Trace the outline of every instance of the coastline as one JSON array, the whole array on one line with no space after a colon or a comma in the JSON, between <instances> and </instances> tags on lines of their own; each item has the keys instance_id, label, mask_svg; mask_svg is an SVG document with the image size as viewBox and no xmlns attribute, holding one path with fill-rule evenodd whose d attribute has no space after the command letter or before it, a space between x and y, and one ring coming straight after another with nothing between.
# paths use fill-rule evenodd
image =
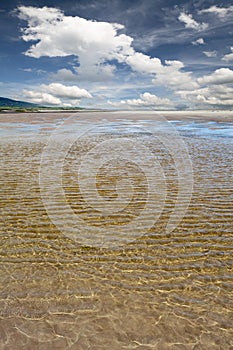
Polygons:
<instances>
[{"instance_id":1,"label":"coastline","mask_svg":"<svg viewBox=\"0 0 233 350\"><path fill-rule=\"evenodd\" d=\"M113 120L117 119L130 118L131 120L138 119L138 115L141 114L140 117L141 120L148 119L148 116L160 116L172 121L175 120L187 121L224 122L233 122L233 110L221 110L211 111L207 110L179 111L151 111L147 110L143 111L136 111L131 110L123 111L124 110L118 111L108 110L102 111L93 111L83 110L81 111L54 111L32 112L6 112L0 113L0 123L27 123L32 124L49 123L58 121L66 118L75 114L81 117L87 117L93 119L93 121L96 121L96 117L102 114L105 119L108 114L108 120Z\"/></svg>"}]
</instances>

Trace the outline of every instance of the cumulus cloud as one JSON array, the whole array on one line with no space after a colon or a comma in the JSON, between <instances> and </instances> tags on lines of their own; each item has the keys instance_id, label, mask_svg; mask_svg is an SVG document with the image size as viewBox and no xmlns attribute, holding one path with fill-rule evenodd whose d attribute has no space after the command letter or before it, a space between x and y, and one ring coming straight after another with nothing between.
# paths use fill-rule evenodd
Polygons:
<instances>
[{"instance_id":1,"label":"cumulus cloud","mask_svg":"<svg viewBox=\"0 0 233 350\"><path fill-rule=\"evenodd\" d=\"M158 58L151 58L147 55L138 52L134 52L134 53L126 58L126 63L130 65L133 70L143 73L154 74L161 70L163 67L160 59Z\"/></svg>"},{"instance_id":2,"label":"cumulus cloud","mask_svg":"<svg viewBox=\"0 0 233 350\"><path fill-rule=\"evenodd\" d=\"M49 94L44 92L40 92L31 90L23 90L23 94L26 99L33 103L44 105L42 104L49 105L61 105L62 103L60 99Z\"/></svg>"},{"instance_id":3,"label":"cumulus cloud","mask_svg":"<svg viewBox=\"0 0 233 350\"><path fill-rule=\"evenodd\" d=\"M227 62L233 61L233 47L229 48L231 49L231 53L224 55L222 59L223 60Z\"/></svg>"},{"instance_id":4,"label":"cumulus cloud","mask_svg":"<svg viewBox=\"0 0 233 350\"><path fill-rule=\"evenodd\" d=\"M193 105L199 108L215 108L217 107L232 108L233 104L233 88L223 85L215 85L207 87L191 91L180 91L176 93L179 95L187 101L188 101Z\"/></svg>"},{"instance_id":5,"label":"cumulus cloud","mask_svg":"<svg viewBox=\"0 0 233 350\"><path fill-rule=\"evenodd\" d=\"M180 22L182 22L184 23L186 28L188 29L192 29L200 31L203 30L207 29L208 25L209 24L203 23L199 23L193 19L192 15L184 12L181 12L178 18Z\"/></svg>"},{"instance_id":6,"label":"cumulus cloud","mask_svg":"<svg viewBox=\"0 0 233 350\"><path fill-rule=\"evenodd\" d=\"M85 98L92 98L91 94L87 90L79 88L78 86L66 86L62 84L56 83L52 83L48 85L43 84L38 87L37 90L23 90L23 94L26 98L32 102L37 104L54 105L79 105L80 99Z\"/></svg>"},{"instance_id":7,"label":"cumulus cloud","mask_svg":"<svg viewBox=\"0 0 233 350\"><path fill-rule=\"evenodd\" d=\"M214 51L203 51L203 54L208 57L210 58L218 56L217 55L217 51L213 50Z\"/></svg>"},{"instance_id":8,"label":"cumulus cloud","mask_svg":"<svg viewBox=\"0 0 233 350\"><path fill-rule=\"evenodd\" d=\"M32 57L38 58L42 56L50 56L48 57L75 55L78 59L79 65L73 68L73 72L65 68L57 72L53 77L60 80L63 76L65 81L75 81L76 78L88 81L103 81L113 77L117 68L113 63L114 60L121 64L127 64L133 71L144 74L151 74L155 84L165 85L172 89L177 89L178 84L183 87L189 85L191 89L196 86L192 81L191 74L182 70L184 67L183 63L179 61L166 61L164 66L159 58L149 56L135 51L132 45L133 38L124 34L119 34L119 30L125 28L121 25L116 23L100 22L85 19L78 17L65 16L64 13L57 9L44 7L40 8L21 6L18 9L20 18L28 22L28 27L23 29L23 40L28 41L37 41L26 52L25 54ZM166 76L170 73L170 77Z\"/></svg>"},{"instance_id":9,"label":"cumulus cloud","mask_svg":"<svg viewBox=\"0 0 233 350\"><path fill-rule=\"evenodd\" d=\"M124 28L122 25L116 23L100 22L89 20L79 17L66 16L59 9L45 7L41 8L26 6L19 6L19 18L28 22L28 27L23 29L23 33L22 37L24 41L38 41L34 44L25 52L25 55L32 57L39 58L43 56L53 57L75 55L79 58L79 72L81 75L83 67L88 67L89 75L92 68L93 76L98 70L103 74L111 75L115 67L110 67L109 63L105 68L105 62L114 59L122 60L127 55L133 52L131 45L133 38L124 34L118 34L118 31Z\"/></svg>"},{"instance_id":10,"label":"cumulus cloud","mask_svg":"<svg viewBox=\"0 0 233 350\"><path fill-rule=\"evenodd\" d=\"M91 81L101 82L109 80L114 77L114 74L116 70L116 66L112 64L105 63L103 64L96 64L91 66L87 65L82 65L82 67L76 68L73 69L77 72L78 79L80 80Z\"/></svg>"},{"instance_id":11,"label":"cumulus cloud","mask_svg":"<svg viewBox=\"0 0 233 350\"><path fill-rule=\"evenodd\" d=\"M233 83L233 70L232 70L228 68L221 68L216 70L212 73L213 74L203 76L203 77L197 79L198 83L203 84L228 84Z\"/></svg>"},{"instance_id":12,"label":"cumulus cloud","mask_svg":"<svg viewBox=\"0 0 233 350\"><path fill-rule=\"evenodd\" d=\"M194 41L192 41L192 44L195 45L204 45L205 43L203 38L200 38Z\"/></svg>"},{"instance_id":13,"label":"cumulus cloud","mask_svg":"<svg viewBox=\"0 0 233 350\"><path fill-rule=\"evenodd\" d=\"M41 87L42 89L47 91L53 95L54 96L64 98L73 99L86 98L90 98L92 97L90 93L87 90L79 88L78 86L66 86L62 84L58 83L52 83L48 85L41 85Z\"/></svg>"},{"instance_id":14,"label":"cumulus cloud","mask_svg":"<svg viewBox=\"0 0 233 350\"><path fill-rule=\"evenodd\" d=\"M51 73L50 76L53 80L60 80L69 82L73 82L78 80L78 75L73 73L72 71L66 68L62 68L55 73Z\"/></svg>"},{"instance_id":15,"label":"cumulus cloud","mask_svg":"<svg viewBox=\"0 0 233 350\"><path fill-rule=\"evenodd\" d=\"M134 49L132 38L122 33L123 26L117 23L99 22L77 17L66 16L62 11L52 8L40 8L19 6L19 17L27 22L28 26L23 29L23 40L33 43L25 54L32 57L39 58L43 56L53 57L75 55L77 63L70 69L64 68L50 76L56 81L76 82L82 79L86 81L102 81L111 79L117 70L126 65L134 72L133 76L136 77L140 74L150 78L155 86L162 86L172 90L176 94L180 96L186 102L195 103L199 106L230 106L232 101L231 95L232 91L229 84L233 83L233 71L227 68L221 68L208 75L195 79L191 72L186 71L183 62L176 60L166 60L162 62L158 57L151 57ZM23 92L33 102L44 104L54 104L66 106L78 105L81 98L92 98L91 94L86 90L74 85L73 86L56 83L42 85L35 89L29 89ZM109 101L109 105L119 108L145 108L168 109L174 108L174 103L169 99L146 92L134 99L123 99L118 102ZM190 15L184 12L179 15L179 20L184 23L185 27L199 31L207 29L207 24L198 22ZM200 37L191 43L195 45L205 45L204 39ZM204 54L209 57L215 57L217 53L213 51L205 51ZM231 53L223 57L225 61L231 60ZM109 94L105 94L105 98L111 99Z\"/></svg>"},{"instance_id":16,"label":"cumulus cloud","mask_svg":"<svg viewBox=\"0 0 233 350\"><path fill-rule=\"evenodd\" d=\"M135 71L142 73L152 74L153 76L152 82L157 85L162 85L168 87L172 89L183 88L191 89L197 87L197 84L193 80L190 72L186 72L182 71L184 65L181 61L175 60L165 60L164 66L159 58L151 58L148 56L137 52L127 58L126 61L131 67Z\"/></svg>"},{"instance_id":17,"label":"cumulus cloud","mask_svg":"<svg viewBox=\"0 0 233 350\"><path fill-rule=\"evenodd\" d=\"M132 99L122 100L118 102L114 102L108 101L109 104L114 107L121 108L126 109L124 108L131 109L146 108L167 109L173 109L174 107L174 103L170 100L167 98L161 98L155 95L148 92L144 92L146 93L140 94L140 98L136 99Z\"/></svg>"},{"instance_id":18,"label":"cumulus cloud","mask_svg":"<svg viewBox=\"0 0 233 350\"><path fill-rule=\"evenodd\" d=\"M185 100L190 102L190 104L195 105L199 108L201 107L206 108L210 107L233 108L233 70L226 68L221 68L216 70L212 73L199 78L197 80L199 84L199 88L192 90L180 90L175 93Z\"/></svg>"},{"instance_id":19,"label":"cumulus cloud","mask_svg":"<svg viewBox=\"0 0 233 350\"><path fill-rule=\"evenodd\" d=\"M189 90L192 89L197 88L198 84L194 81L190 72L185 72L180 69L184 68L184 64L180 61L172 60L174 61L166 60L165 63L166 65L161 68L157 73L154 79L153 78L153 83L157 85L163 85L167 87L169 87L173 90L181 89L185 89Z\"/></svg>"},{"instance_id":20,"label":"cumulus cloud","mask_svg":"<svg viewBox=\"0 0 233 350\"><path fill-rule=\"evenodd\" d=\"M203 14L204 13L212 13L216 15L222 19L226 16L233 13L233 6L225 7L219 7L215 5L214 5L209 8L199 11L199 13Z\"/></svg>"}]
</instances>

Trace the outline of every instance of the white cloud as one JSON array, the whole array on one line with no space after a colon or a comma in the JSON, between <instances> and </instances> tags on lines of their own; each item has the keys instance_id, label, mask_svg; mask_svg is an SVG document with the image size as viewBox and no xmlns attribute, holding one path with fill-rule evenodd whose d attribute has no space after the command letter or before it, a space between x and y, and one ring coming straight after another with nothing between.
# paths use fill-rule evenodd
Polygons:
<instances>
[{"instance_id":1,"label":"white cloud","mask_svg":"<svg viewBox=\"0 0 233 350\"><path fill-rule=\"evenodd\" d=\"M78 79L78 75L73 73L71 70L64 68L62 68L55 73L51 73L50 76L53 80L59 80L72 82L70 81L77 81Z\"/></svg>"},{"instance_id":2,"label":"white cloud","mask_svg":"<svg viewBox=\"0 0 233 350\"><path fill-rule=\"evenodd\" d=\"M136 73L150 76L154 85L163 86L170 89L187 101L193 100L206 105L214 104L219 99L220 93L212 87L199 87L208 84L223 84L231 82L231 70L222 68L209 75L204 76L198 79L194 79L191 72L186 72L183 62L175 60L167 60L163 63L160 59L135 51L132 45L133 39L125 34L119 34L119 30L124 27L119 24L93 21L78 17L65 16L60 10L49 8L39 8L21 6L19 10L20 16L28 22L28 26L23 32L23 40L28 41L37 40L36 44L32 45L26 53L27 55L38 58L42 56L50 56L48 57L75 55L78 61L77 65L72 67L72 71L66 68L61 69L55 74L50 74L51 78L61 81L77 81L83 79L87 81L105 81L113 77L117 68L113 63L113 59L122 64L126 64ZM57 83L42 85L35 91L30 91L32 100L39 99L62 105L78 105L81 98L88 98L92 97L88 91L77 86L68 86ZM122 100L108 103L113 106L119 108L174 108L174 103L168 99L145 92L135 99ZM198 30L205 30L208 24L196 22L192 16L183 12L179 17L180 21L185 23L186 28ZM191 43L195 45L205 45L204 39L200 37ZM217 53L212 50L203 52L209 57L214 57ZM106 91L106 98L112 99ZM222 100L226 101L226 94Z\"/></svg>"},{"instance_id":3,"label":"white cloud","mask_svg":"<svg viewBox=\"0 0 233 350\"><path fill-rule=\"evenodd\" d=\"M159 58L152 58L147 55L141 53L135 52L134 55L128 56L126 62L130 65L133 70L141 73L152 74L153 76L152 82L157 85L160 85L168 87L172 89L183 88L191 89L197 87L197 83L194 82L191 76L190 72L180 71L184 68L184 64L180 61L176 60L166 60L164 66Z\"/></svg>"},{"instance_id":4,"label":"white cloud","mask_svg":"<svg viewBox=\"0 0 233 350\"><path fill-rule=\"evenodd\" d=\"M181 14L180 12L179 18L178 16L179 21L184 23L186 28L190 29L194 29L199 31L207 29L208 25L209 24L203 23L199 23L193 19L192 15L184 12L182 12Z\"/></svg>"},{"instance_id":5,"label":"white cloud","mask_svg":"<svg viewBox=\"0 0 233 350\"><path fill-rule=\"evenodd\" d=\"M124 34L118 34L119 29L124 29L122 25L114 23L102 22L93 21L78 17L65 16L60 10L45 7L40 9L33 7L19 6L19 15L21 19L27 20L29 26L23 30L23 40L28 41L37 40L37 43L32 45L25 54L32 57L38 58L42 56L50 56L48 57L74 55L78 58L79 66L73 67L73 72L65 68L57 72L57 74L52 77L60 80L63 76L64 81L75 81L76 79L88 81L104 81L112 78L117 67L112 64L112 60L116 60L120 63L126 64L134 71L143 74L153 75L153 82L177 90L177 86L194 88L197 84L192 81L191 73L182 71L184 67L183 63L179 61L166 61L164 66L159 58L149 56L139 52L136 52L132 46L133 38Z\"/></svg>"},{"instance_id":6,"label":"white cloud","mask_svg":"<svg viewBox=\"0 0 233 350\"><path fill-rule=\"evenodd\" d=\"M23 90L23 94L26 99L34 103L40 104L51 105L62 105L64 106L68 104L74 106L80 104L80 99L85 98L92 98L91 94L86 90L80 88L76 86L66 86L62 84L56 83L52 83L48 85L43 84L38 87L31 90Z\"/></svg>"},{"instance_id":7,"label":"white cloud","mask_svg":"<svg viewBox=\"0 0 233 350\"><path fill-rule=\"evenodd\" d=\"M217 55L217 51L213 50L215 51L203 51L203 55L204 54L208 57L210 58L218 56Z\"/></svg>"},{"instance_id":8,"label":"white cloud","mask_svg":"<svg viewBox=\"0 0 233 350\"><path fill-rule=\"evenodd\" d=\"M233 6L225 7L219 7L215 5L214 5L209 8L199 11L199 13L203 14L204 13L212 13L216 15L222 19L224 19L224 17L232 13L233 13Z\"/></svg>"},{"instance_id":9,"label":"white cloud","mask_svg":"<svg viewBox=\"0 0 233 350\"><path fill-rule=\"evenodd\" d=\"M228 87L224 85L215 85L207 87L191 91L180 91L176 93L179 95L191 104L199 108L209 108L219 106L227 108L232 108L233 106L233 89L232 87Z\"/></svg>"},{"instance_id":10,"label":"white cloud","mask_svg":"<svg viewBox=\"0 0 233 350\"><path fill-rule=\"evenodd\" d=\"M194 41L192 41L192 44L195 45L204 45L205 43L203 38L200 38Z\"/></svg>"},{"instance_id":11,"label":"white cloud","mask_svg":"<svg viewBox=\"0 0 233 350\"><path fill-rule=\"evenodd\" d=\"M78 86L66 86L62 84L58 83L52 83L49 85L41 85L41 89L42 89L48 92L54 96L62 98L74 99L85 98L90 98L92 97L90 93L87 90L79 88Z\"/></svg>"},{"instance_id":12,"label":"white cloud","mask_svg":"<svg viewBox=\"0 0 233 350\"><path fill-rule=\"evenodd\" d=\"M31 90L23 90L23 96L29 101L36 104L39 104L44 105L42 104L49 105L61 105L62 103L60 99L49 94L44 92L40 92Z\"/></svg>"},{"instance_id":13,"label":"white cloud","mask_svg":"<svg viewBox=\"0 0 233 350\"><path fill-rule=\"evenodd\" d=\"M201 87L190 91L184 90L177 91L176 94L180 96L183 99L190 102L193 105L199 108L203 107L204 108L216 107L233 108L233 70L226 68L221 68L216 70L212 74L206 75L197 79L197 80Z\"/></svg>"},{"instance_id":14,"label":"white cloud","mask_svg":"<svg viewBox=\"0 0 233 350\"><path fill-rule=\"evenodd\" d=\"M198 87L198 85L193 79L190 72L184 72L180 69L184 68L184 64L180 61L171 61L167 60L165 61L166 65L164 66L163 66L161 70L157 72L156 76L153 80L153 83L157 85L163 85L167 87L169 87L173 90L182 89L186 89L188 90L193 89Z\"/></svg>"},{"instance_id":15,"label":"white cloud","mask_svg":"<svg viewBox=\"0 0 233 350\"><path fill-rule=\"evenodd\" d=\"M84 68L84 74L94 75L99 72L99 75L106 74L112 76L115 67L108 64L105 67L105 62L114 59L120 61L124 61L125 57L133 52L131 45L133 38L124 34L118 34L118 31L125 27L115 23L101 22L93 21L78 17L65 16L60 10L46 7L40 8L21 6L19 8L19 18L26 20L28 23L28 27L23 29L23 35L22 37L24 41L39 41L33 45L24 53L28 56L38 58L45 56L52 57L74 55L78 57L80 66L78 70L80 75Z\"/></svg>"},{"instance_id":16,"label":"white cloud","mask_svg":"<svg viewBox=\"0 0 233 350\"><path fill-rule=\"evenodd\" d=\"M203 76L203 77L197 79L198 83L203 84L228 84L233 83L233 70L232 70L228 68L221 68L216 70L212 73L213 74Z\"/></svg>"},{"instance_id":17,"label":"white cloud","mask_svg":"<svg viewBox=\"0 0 233 350\"><path fill-rule=\"evenodd\" d=\"M134 53L126 58L126 63L130 65L133 70L143 73L146 73L151 74L156 73L162 69L163 67L161 62L159 58L151 58L147 55L138 52L134 52Z\"/></svg>"},{"instance_id":18,"label":"white cloud","mask_svg":"<svg viewBox=\"0 0 233 350\"><path fill-rule=\"evenodd\" d=\"M155 95L148 92L144 92L146 93L140 94L140 98L136 99L132 99L122 100L118 102L114 102L108 101L109 104L114 107L121 108L133 109L142 108L147 108L168 109L173 109L174 107L174 103L170 100L167 98L161 98Z\"/></svg>"},{"instance_id":19,"label":"white cloud","mask_svg":"<svg viewBox=\"0 0 233 350\"><path fill-rule=\"evenodd\" d=\"M105 64L96 64L92 66L86 65L82 65L82 67L74 68L76 72L77 71L79 80L103 82L111 79L114 77L114 73L116 69L116 66L111 64L103 63Z\"/></svg>"},{"instance_id":20,"label":"white cloud","mask_svg":"<svg viewBox=\"0 0 233 350\"><path fill-rule=\"evenodd\" d=\"M227 62L233 61L233 47L230 48L232 52L223 56L222 60L223 60Z\"/></svg>"},{"instance_id":21,"label":"white cloud","mask_svg":"<svg viewBox=\"0 0 233 350\"><path fill-rule=\"evenodd\" d=\"M21 70L24 70L22 71L28 72L32 72L33 71L32 68L25 68Z\"/></svg>"},{"instance_id":22,"label":"white cloud","mask_svg":"<svg viewBox=\"0 0 233 350\"><path fill-rule=\"evenodd\" d=\"M75 107L80 105L80 100L76 99L78 100L73 99L71 100L67 100L70 102L64 102L63 101L62 106L67 107Z\"/></svg>"},{"instance_id":23,"label":"white cloud","mask_svg":"<svg viewBox=\"0 0 233 350\"><path fill-rule=\"evenodd\" d=\"M28 18L31 18L31 23L35 24L33 25L38 25L43 22L53 22L56 17L58 21L62 19L62 15L61 11L55 8L49 8L45 7L41 8L37 8L36 14L35 12L35 8L30 6L19 6L19 18L24 20L28 20ZM40 20L37 19L40 18Z\"/></svg>"}]
</instances>

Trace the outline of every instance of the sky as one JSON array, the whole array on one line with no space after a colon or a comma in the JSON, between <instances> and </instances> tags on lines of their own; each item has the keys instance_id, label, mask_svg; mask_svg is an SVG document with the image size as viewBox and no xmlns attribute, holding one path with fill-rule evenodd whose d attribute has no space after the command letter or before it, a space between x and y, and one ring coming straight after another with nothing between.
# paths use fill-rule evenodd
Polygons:
<instances>
[{"instance_id":1,"label":"sky","mask_svg":"<svg viewBox=\"0 0 233 350\"><path fill-rule=\"evenodd\" d=\"M9 1L1 0L0 5L0 96L31 102L42 105L59 106L78 106L90 108L173 110L212 109L233 109L233 3L226 1L198 0L194 1L154 0L78 0L57 1L51 0L13 0Z\"/></svg>"}]
</instances>

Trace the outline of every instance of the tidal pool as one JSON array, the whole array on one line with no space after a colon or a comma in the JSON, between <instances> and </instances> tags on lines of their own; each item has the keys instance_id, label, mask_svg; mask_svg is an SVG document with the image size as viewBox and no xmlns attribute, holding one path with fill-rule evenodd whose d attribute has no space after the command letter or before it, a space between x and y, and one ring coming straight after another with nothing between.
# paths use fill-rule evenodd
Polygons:
<instances>
[{"instance_id":1,"label":"tidal pool","mask_svg":"<svg viewBox=\"0 0 233 350\"><path fill-rule=\"evenodd\" d=\"M233 229L232 203L233 197L233 118L216 120L210 117L186 118L185 114L161 121L152 113L92 113L71 116L63 113L14 114L0 115L1 176L0 180L1 228L0 275L0 349L44 350L53 349L117 349L165 349L212 349L233 349L232 249ZM168 229L169 219L172 215L173 230Z\"/></svg>"}]
</instances>

